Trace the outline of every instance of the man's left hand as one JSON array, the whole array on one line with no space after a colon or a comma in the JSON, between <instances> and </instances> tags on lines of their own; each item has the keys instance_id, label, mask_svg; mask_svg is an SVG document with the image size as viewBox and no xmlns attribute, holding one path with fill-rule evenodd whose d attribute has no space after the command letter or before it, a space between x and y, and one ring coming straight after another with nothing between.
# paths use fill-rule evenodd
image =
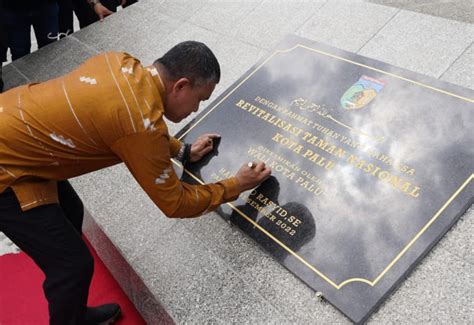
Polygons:
<instances>
[{"instance_id":1,"label":"man's left hand","mask_svg":"<svg viewBox=\"0 0 474 325\"><path fill-rule=\"evenodd\" d=\"M218 138L220 138L220 135L216 134L206 134L202 135L193 143L191 147L190 152L189 162L194 162L198 161L204 157L207 154L213 150L213 139Z\"/></svg>"}]
</instances>

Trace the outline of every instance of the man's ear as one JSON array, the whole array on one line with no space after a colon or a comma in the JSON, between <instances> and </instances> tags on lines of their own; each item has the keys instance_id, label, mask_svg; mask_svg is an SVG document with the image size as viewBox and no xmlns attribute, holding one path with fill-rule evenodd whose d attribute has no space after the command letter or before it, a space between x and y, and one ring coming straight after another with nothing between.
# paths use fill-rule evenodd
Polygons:
<instances>
[{"instance_id":1,"label":"man's ear","mask_svg":"<svg viewBox=\"0 0 474 325\"><path fill-rule=\"evenodd\" d=\"M187 78L180 78L174 83L173 88L173 92L177 93L181 91L183 89L187 87L191 86L191 83L189 79Z\"/></svg>"}]
</instances>

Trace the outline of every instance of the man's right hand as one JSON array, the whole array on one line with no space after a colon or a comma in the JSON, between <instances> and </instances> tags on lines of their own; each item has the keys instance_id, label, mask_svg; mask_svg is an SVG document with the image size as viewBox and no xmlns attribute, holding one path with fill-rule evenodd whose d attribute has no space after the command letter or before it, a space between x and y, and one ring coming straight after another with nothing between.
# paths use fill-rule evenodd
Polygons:
<instances>
[{"instance_id":1,"label":"man's right hand","mask_svg":"<svg viewBox=\"0 0 474 325\"><path fill-rule=\"evenodd\" d=\"M258 185L267 179L271 174L271 169L268 167L266 167L264 162L257 162L259 163L251 162L253 163L246 164L241 167L235 176L239 183L242 191L250 190ZM248 165L251 164L251 166Z\"/></svg>"},{"instance_id":2,"label":"man's right hand","mask_svg":"<svg viewBox=\"0 0 474 325\"><path fill-rule=\"evenodd\" d=\"M99 2L96 4L95 4L93 9L100 19L101 23L103 21L104 17L106 17L114 13L111 11Z\"/></svg>"}]
</instances>

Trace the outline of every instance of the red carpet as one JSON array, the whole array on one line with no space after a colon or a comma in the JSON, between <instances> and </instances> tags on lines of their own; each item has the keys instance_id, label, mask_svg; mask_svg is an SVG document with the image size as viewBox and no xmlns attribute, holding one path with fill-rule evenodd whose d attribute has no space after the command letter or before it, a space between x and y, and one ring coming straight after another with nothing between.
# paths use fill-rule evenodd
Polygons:
<instances>
[{"instance_id":1,"label":"red carpet","mask_svg":"<svg viewBox=\"0 0 474 325\"><path fill-rule=\"evenodd\" d=\"M47 325L49 320L48 316L47 303L42 290L42 283L44 279L44 275L34 263L24 252L17 254L9 254L0 256L0 325ZM89 245L89 248L95 260L94 273L90 290L88 305L93 306L111 302L119 303L122 309L122 317L114 324L123 325L137 325L146 324L128 298L119 286L103 263L97 255L94 249Z\"/></svg>"}]
</instances>

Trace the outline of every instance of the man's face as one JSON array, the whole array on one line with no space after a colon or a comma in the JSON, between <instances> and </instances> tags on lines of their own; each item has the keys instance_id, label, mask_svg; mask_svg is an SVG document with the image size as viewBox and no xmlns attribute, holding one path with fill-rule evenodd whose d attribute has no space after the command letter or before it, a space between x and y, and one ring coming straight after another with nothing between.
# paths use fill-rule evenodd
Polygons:
<instances>
[{"instance_id":1,"label":"man's face","mask_svg":"<svg viewBox=\"0 0 474 325\"><path fill-rule=\"evenodd\" d=\"M216 85L215 83L211 82L206 84L193 86L187 78L181 78L173 84L171 91L167 95L165 106L165 116L174 123L178 123L192 113L198 110L200 102L209 99Z\"/></svg>"}]
</instances>

